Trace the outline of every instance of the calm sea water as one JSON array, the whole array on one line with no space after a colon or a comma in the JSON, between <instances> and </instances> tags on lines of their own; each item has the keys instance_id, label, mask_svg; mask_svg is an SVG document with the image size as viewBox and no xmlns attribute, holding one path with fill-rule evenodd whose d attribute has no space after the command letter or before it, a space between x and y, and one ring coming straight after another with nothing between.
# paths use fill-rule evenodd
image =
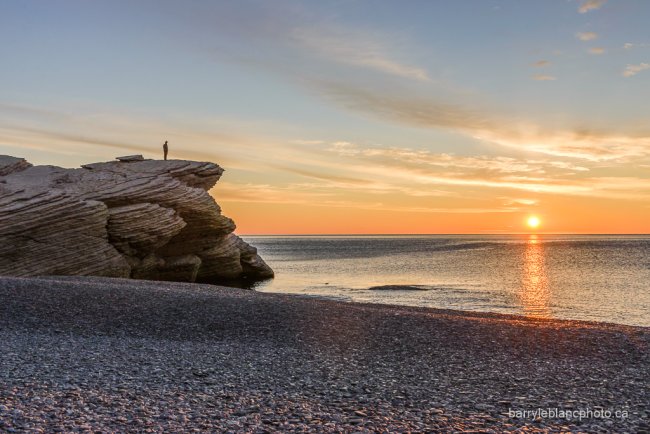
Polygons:
<instances>
[{"instance_id":1,"label":"calm sea water","mask_svg":"<svg viewBox=\"0 0 650 434\"><path fill-rule=\"evenodd\" d=\"M258 248L259 252L276 273L275 279L255 284L257 291L291 293L329 297L344 300L516 314L534 317L590 320L635 325L650 326L650 236L571 236L561 235L435 236L249 236L244 239ZM387 286L391 289L372 289Z\"/></svg>"}]
</instances>

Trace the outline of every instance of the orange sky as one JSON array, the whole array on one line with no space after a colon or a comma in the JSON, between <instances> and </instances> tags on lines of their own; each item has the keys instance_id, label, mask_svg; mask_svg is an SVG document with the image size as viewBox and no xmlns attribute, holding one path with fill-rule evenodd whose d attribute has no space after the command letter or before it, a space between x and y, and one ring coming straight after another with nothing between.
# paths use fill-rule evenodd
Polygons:
<instances>
[{"instance_id":1,"label":"orange sky","mask_svg":"<svg viewBox=\"0 0 650 434\"><path fill-rule=\"evenodd\" d=\"M237 232L244 234L422 234L448 233L452 234L513 233L634 233L648 233L649 210L640 214L634 204L627 204L614 200L593 201L557 198L544 207L533 207L529 211L472 213L435 213L390 211L306 205L276 204L263 204L221 201L223 212L234 219L238 227ZM537 215L541 221L539 228L532 230L525 222L530 215Z\"/></svg>"}]
</instances>

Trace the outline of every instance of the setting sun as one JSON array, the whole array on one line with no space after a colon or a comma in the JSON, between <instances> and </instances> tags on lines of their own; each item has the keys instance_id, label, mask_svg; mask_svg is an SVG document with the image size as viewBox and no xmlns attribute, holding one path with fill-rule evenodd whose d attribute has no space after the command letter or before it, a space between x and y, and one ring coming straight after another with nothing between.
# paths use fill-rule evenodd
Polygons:
<instances>
[{"instance_id":1,"label":"setting sun","mask_svg":"<svg viewBox=\"0 0 650 434\"><path fill-rule=\"evenodd\" d=\"M535 229L536 228L540 225L540 219L536 216L530 216L527 220L527 225L531 228Z\"/></svg>"}]
</instances>

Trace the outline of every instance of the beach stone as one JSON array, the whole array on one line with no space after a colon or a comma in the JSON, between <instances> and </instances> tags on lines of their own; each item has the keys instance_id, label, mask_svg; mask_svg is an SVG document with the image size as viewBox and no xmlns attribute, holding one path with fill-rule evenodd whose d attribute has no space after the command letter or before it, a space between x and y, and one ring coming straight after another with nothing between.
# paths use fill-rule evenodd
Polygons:
<instances>
[{"instance_id":1,"label":"beach stone","mask_svg":"<svg viewBox=\"0 0 650 434\"><path fill-rule=\"evenodd\" d=\"M235 224L231 219L223 215L219 206L208 192L219 180L224 170L215 163L178 160L146 160L140 155L117 157L118 161L89 164L75 170L51 166L33 166L22 158L0 155L0 275L25 277L39 275L82 275L193 282L199 280L208 282L242 277L259 278L273 277L273 272L253 247L234 234Z\"/></svg>"}]
</instances>

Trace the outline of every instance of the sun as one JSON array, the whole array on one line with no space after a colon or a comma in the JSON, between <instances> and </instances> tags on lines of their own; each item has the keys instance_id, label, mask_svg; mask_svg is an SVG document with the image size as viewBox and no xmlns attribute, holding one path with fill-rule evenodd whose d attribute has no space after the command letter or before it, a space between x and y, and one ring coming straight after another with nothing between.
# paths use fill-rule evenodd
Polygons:
<instances>
[{"instance_id":1,"label":"sun","mask_svg":"<svg viewBox=\"0 0 650 434\"><path fill-rule=\"evenodd\" d=\"M536 216L529 216L527 220L527 224L530 228L535 229L541 224L540 219Z\"/></svg>"}]
</instances>

